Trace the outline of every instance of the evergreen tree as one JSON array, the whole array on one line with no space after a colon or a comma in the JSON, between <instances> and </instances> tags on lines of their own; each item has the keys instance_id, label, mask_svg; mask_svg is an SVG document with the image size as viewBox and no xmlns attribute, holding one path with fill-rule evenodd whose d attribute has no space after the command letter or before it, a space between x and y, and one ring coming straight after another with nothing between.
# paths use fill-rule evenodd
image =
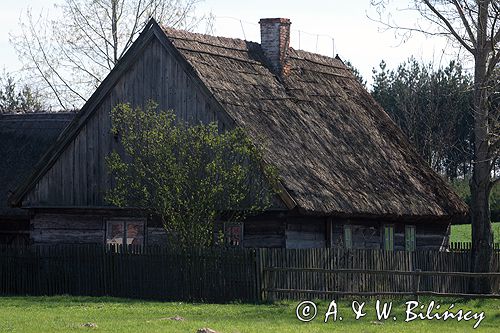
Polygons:
<instances>
[{"instance_id":1,"label":"evergreen tree","mask_svg":"<svg viewBox=\"0 0 500 333\"><path fill-rule=\"evenodd\" d=\"M43 107L40 96L26 85L25 85L20 89L17 88L14 77L8 73L3 72L3 78L0 78L0 113L20 113L39 112L43 110Z\"/></svg>"},{"instance_id":2,"label":"evergreen tree","mask_svg":"<svg viewBox=\"0 0 500 333\"><path fill-rule=\"evenodd\" d=\"M460 65L452 61L448 66L434 70L431 64L421 64L412 57L393 70L388 70L385 61L380 62L379 69L373 69L373 80L372 95L381 105L403 131L424 159L437 171L445 175L450 179L469 176L473 152L472 147L472 94L471 90L472 80L470 76L465 73Z\"/></svg>"}]
</instances>

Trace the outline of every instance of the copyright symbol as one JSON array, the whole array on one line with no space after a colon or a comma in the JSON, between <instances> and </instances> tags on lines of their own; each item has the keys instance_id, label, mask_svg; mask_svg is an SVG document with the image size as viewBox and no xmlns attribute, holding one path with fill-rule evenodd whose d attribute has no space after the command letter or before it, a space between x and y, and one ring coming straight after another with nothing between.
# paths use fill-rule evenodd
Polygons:
<instances>
[{"instance_id":1,"label":"copyright symbol","mask_svg":"<svg viewBox=\"0 0 500 333\"><path fill-rule=\"evenodd\" d=\"M296 308L296 316L300 321L304 322L308 322L312 320L316 317L317 313L317 308L315 303L311 301L304 301L300 303L299 303Z\"/></svg>"}]
</instances>

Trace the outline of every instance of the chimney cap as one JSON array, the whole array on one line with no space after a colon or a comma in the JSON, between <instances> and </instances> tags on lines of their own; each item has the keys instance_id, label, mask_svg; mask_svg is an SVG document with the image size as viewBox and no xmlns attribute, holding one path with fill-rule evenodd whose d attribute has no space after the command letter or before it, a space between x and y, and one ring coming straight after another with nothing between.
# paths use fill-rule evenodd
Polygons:
<instances>
[{"instance_id":1,"label":"chimney cap","mask_svg":"<svg viewBox=\"0 0 500 333\"><path fill-rule=\"evenodd\" d=\"M261 20L260 18L259 24L268 23L274 23L291 24L290 19L286 18L262 18Z\"/></svg>"}]
</instances>

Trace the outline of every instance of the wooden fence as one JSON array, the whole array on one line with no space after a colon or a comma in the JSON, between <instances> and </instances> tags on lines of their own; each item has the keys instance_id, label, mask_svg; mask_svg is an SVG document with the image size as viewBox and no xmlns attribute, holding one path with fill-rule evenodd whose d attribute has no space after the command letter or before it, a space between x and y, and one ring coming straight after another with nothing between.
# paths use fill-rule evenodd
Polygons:
<instances>
[{"instance_id":1,"label":"wooden fence","mask_svg":"<svg viewBox=\"0 0 500 333\"><path fill-rule=\"evenodd\" d=\"M408 271L386 270L345 269L333 269L333 270L313 268L300 268L264 267L264 274L271 272L280 272L319 273L327 275L338 276L344 274L352 274L381 275L386 277L393 276L404 276L411 277L413 288L409 288L401 291L366 291L332 290L300 289L283 289L272 287L264 287L263 291L265 299L274 300L273 294L305 294L307 299L318 298L317 295L332 297L351 296L355 295L362 296L416 296L429 295L436 296L459 297L488 298L500 298L500 293L482 294L478 294L454 292L438 292L430 290L421 290L421 283L422 277L435 276L450 277L473 278L500 278L500 273L494 273L490 272L484 273L456 272L430 272L418 270L412 272Z\"/></svg>"},{"instance_id":2,"label":"wooden fence","mask_svg":"<svg viewBox=\"0 0 500 333\"><path fill-rule=\"evenodd\" d=\"M462 251L470 251L472 248L472 242L450 242L449 250L453 252ZM494 243L493 246L493 250L496 252L500 252L500 243Z\"/></svg>"},{"instance_id":3,"label":"wooden fence","mask_svg":"<svg viewBox=\"0 0 500 333\"><path fill-rule=\"evenodd\" d=\"M270 299L285 299L330 298L336 296L361 294L367 296L373 295L448 294L463 295L469 293L469 285L474 276L470 275L470 253L465 251L451 252L423 251L412 252L375 250L317 249L205 249L179 250L156 247L109 247L80 245L76 246L39 246L24 248L0 247L0 295L52 295L63 294L100 296L104 295L124 297L171 300L222 302L238 300L248 302L257 302ZM486 276L491 280L494 294L500 294L500 273ZM500 253L495 253L490 272L500 272Z\"/></svg>"},{"instance_id":4,"label":"wooden fence","mask_svg":"<svg viewBox=\"0 0 500 333\"><path fill-rule=\"evenodd\" d=\"M260 249L259 254L263 272L262 287L263 299L290 299L331 298L331 294L340 295L398 295L424 293L463 295L469 293L471 279L476 278L466 273L470 272L470 253L464 252L414 251L354 250L322 248L324 249L299 249L295 250L269 249ZM494 294L500 294L500 273L490 277ZM495 253L490 272L500 272L500 253ZM466 274L446 274L446 273L464 273ZM418 278L418 289L415 290Z\"/></svg>"},{"instance_id":5,"label":"wooden fence","mask_svg":"<svg viewBox=\"0 0 500 333\"><path fill-rule=\"evenodd\" d=\"M134 247L122 247L106 248L99 246L38 246L29 248L0 248L0 294L31 295L50 295L65 294L99 296L106 295L123 297L171 300L224 302L238 300L253 302L258 300L259 295L256 279L255 250L208 249L202 250L176 250L157 247L144 248Z\"/></svg>"}]
</instances>

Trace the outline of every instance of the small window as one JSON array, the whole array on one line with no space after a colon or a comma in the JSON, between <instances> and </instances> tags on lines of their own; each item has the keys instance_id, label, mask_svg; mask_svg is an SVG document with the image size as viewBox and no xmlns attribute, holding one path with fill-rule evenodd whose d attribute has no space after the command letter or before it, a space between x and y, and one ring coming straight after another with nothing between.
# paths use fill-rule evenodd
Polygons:
<instances>
[{"instance_id":1,"label":"small window","mask_svg":"<svg viewBox=\"0 0 500 333\"><path fill-rule=\"evenodd\" d=\"M107 229L106 244L116 244L139 245L144 245L145 223L144 221L130 220L112 220L107 222Z\"/></svg>"},{"instance_id":2,"label":"small window","mask_svg":"<svg viewBox=\"0 0 500 333\"><path fill-rule=\"evenodd\" d=\"M394 249L394 226L392 225L385 225L384 228L384 249L388 251L393 251Z\"/></svg>"},{"instance_id":3,"label":"small window","mask_svg":"<svg viewBox=\"0 0 500 333\"><path fill-rule=\"evenodd\" d=\"M224 234L225 242L226 246L236 247L240 247L242 246L243 234L243 224L241 223L225 223L224 226Z\"/></svg>"},{"instance_id":4,"label":"small window","mask_svg":"<svg viewBox=\"0 0 500 333\"><path fill-rule=\"evenodd\" d=\"M408 251L415 251L416 247L415 226L413 225L406 225L405 228L405 249Z\"/></svg>"},{"instance_id":5,"label":"small window","mask_svg":"<svg viewBox=\"0 0 500 333\"><path fill-rule=\"evenodd\" d=\"M352 241L352 226L350 225L344 225L344 240L345 248L350 249L352 249L353 246Z\"/></svg>"}]
</instances>

